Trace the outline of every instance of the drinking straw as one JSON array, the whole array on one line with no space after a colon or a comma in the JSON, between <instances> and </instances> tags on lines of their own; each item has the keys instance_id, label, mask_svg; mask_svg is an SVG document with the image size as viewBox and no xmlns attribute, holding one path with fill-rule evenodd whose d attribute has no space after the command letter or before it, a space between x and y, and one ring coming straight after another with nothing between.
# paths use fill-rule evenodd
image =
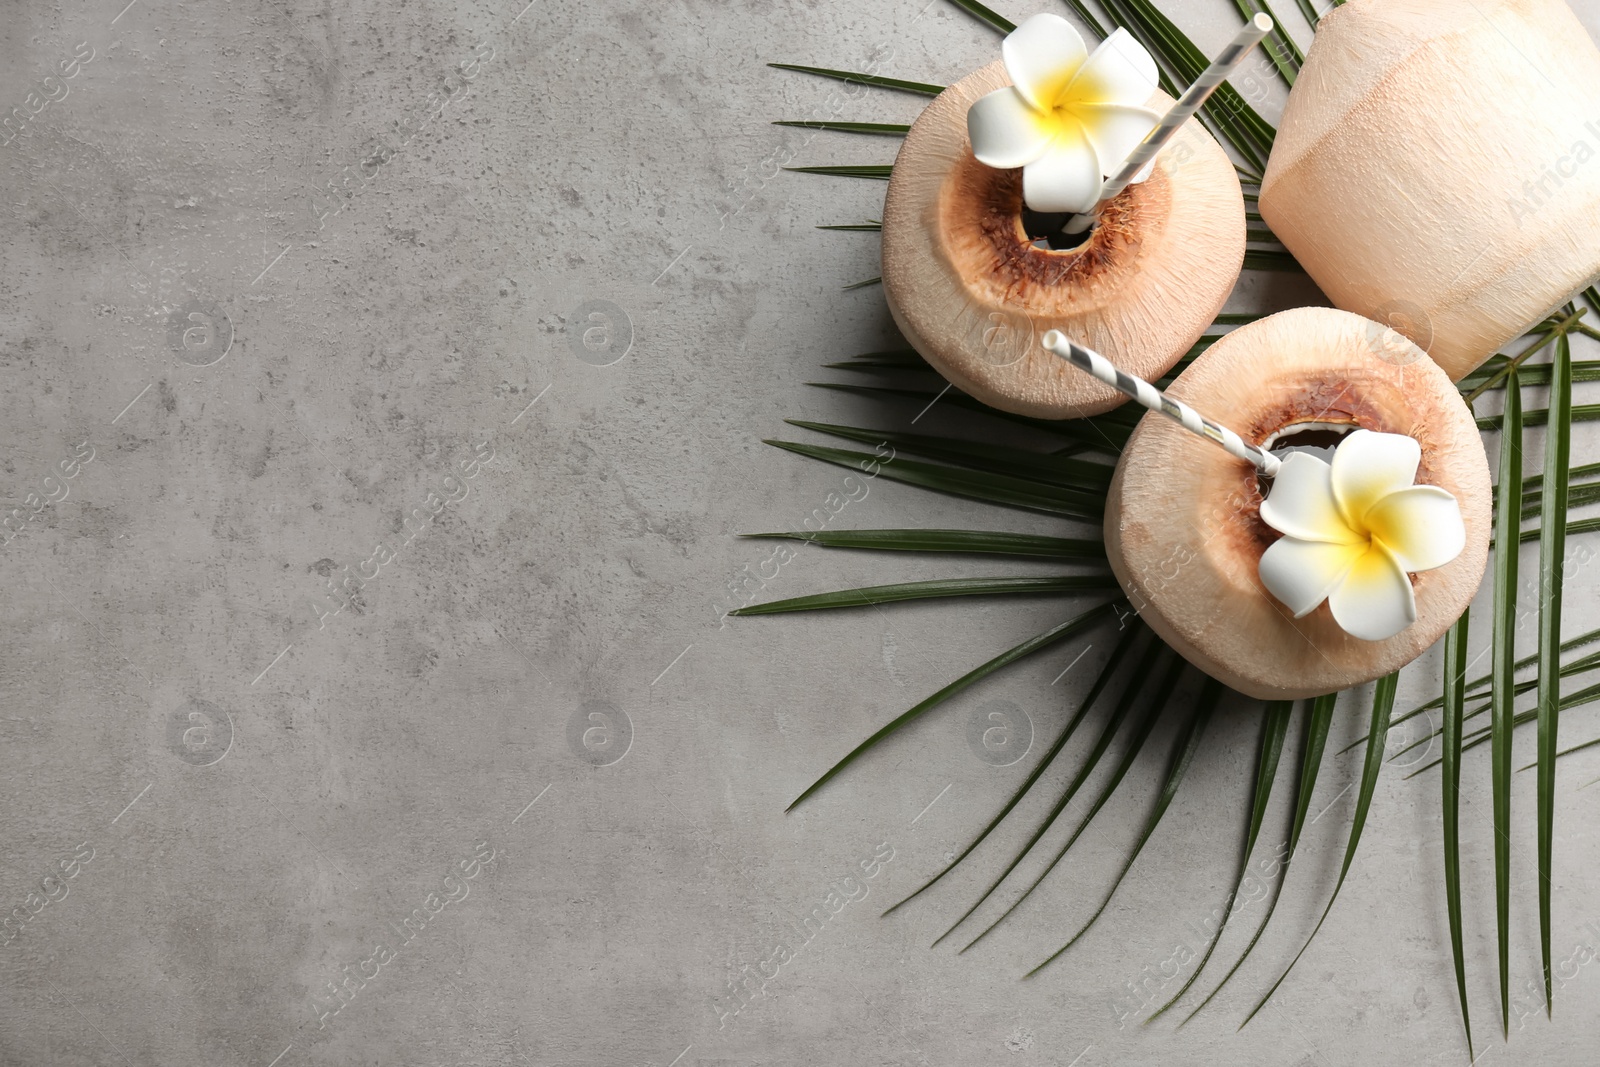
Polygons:
<instances>
[{"instance_id":1,"label":"drinking straw","mask_svg":"<svg viewBox=\"0 0 1600 1067\"><path fill-rule=\"evenodd\" d=\"M1189 406L1168 396L1149 382L1119 370L1103 356L1068 339L1059 330L1050 330L1041 340L1045 348L1101 381L1123 393L1150 410L1158 412L1182 424L1185 428L1218 444L1234 456L1252 464L1263 476L1274 477L1281 466L1281 461L1266 451L1244 442L1238 434L1203 417Z\"/></svg>"},{"instance_id":2,"label":"drinking straw","mask_svg":"<svg viewBox=\"0 0 1600 1067\"><path fill-rule=\"evenodd\" d=\"M1274 21L1265 13L1257 13L1189 87L1127 158L1118 170L1102 184L1096 206L1119 195L1171 139L1239 65L1247 54L1274 28ZM1092 221L1092 210L1070 220L1066 232L1082 232Z\"/></svg>"}]
</instances>

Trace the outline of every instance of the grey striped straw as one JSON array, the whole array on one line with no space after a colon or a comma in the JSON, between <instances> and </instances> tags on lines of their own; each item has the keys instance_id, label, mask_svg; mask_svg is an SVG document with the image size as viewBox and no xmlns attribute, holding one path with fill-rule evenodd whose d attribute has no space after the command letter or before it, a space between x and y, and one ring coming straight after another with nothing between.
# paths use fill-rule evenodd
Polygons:
<instances>
[{"instance_id":1,"label":"grey striped straw","mask_svg":"<svg viewBox=\"0 0 1600 1067\"><path fill-rule=\"evenodd\" d=\"M1257 13L1235 38L1186 90L1117 171L1103 182L1095 206L1119 195L1172 138L1183 124L1194 115L1209 97L1232 73L1250 50L1275 28L1273 20L1264 13ZM1064 229L1066 233L1081 233L1093 223L1094 217L1092 209L1069 220Z\"/></svg>"},{"instance_id":2,"label":"grey striped straw","mask_svg":"<svg viewBox=\"0 0 1600 1067\"><path fill-rule=\"evenodd\" d=\"M1281 461L1266 451L1244 442L1235 432L1204 418L1192 408L1168 396L1147 381L1119 370L1101 355L1070 340L1057 330L1050 330L1041 340L1045 348L1101 381L1130 397L1146 408L1160 413L1182 424L1185 428L1218 444L1231 454L1251 464L1265 477L1274 477L1281 466Z\"/></svg>"},{"instance_id":3,"label":"grey striped straw","mask_svg":"<svg viewBox=\"0 0 1600 1067\"><path fill-rule=\"evenodd\" d=\"M1188 119L1192 117L1212 94L1233 72L1243 59L1274 27L1274 21L1264 13L1257 13L1189 87L1138 147L1130 154L1119 170L1103 183L1098 200L1103 203L1121 193L1145 165L1152 160Z\"/></svg>"}]
</instances>

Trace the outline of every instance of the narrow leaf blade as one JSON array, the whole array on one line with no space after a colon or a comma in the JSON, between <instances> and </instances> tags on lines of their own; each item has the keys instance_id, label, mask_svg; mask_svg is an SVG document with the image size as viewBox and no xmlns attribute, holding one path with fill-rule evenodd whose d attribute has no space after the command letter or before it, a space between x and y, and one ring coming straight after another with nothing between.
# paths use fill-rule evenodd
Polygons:
<instances>
[{"instance_id":1,"label":"narrow leaf blade","mask_svg":"<svg viewBox=\"0 0 1600 1067\"><path fill-rule=\"evenodd\" d=\"M1123 601L1112 601L1089 610L1017 645L958 678L891 721L853 749L797 797L785 810L792 810L877 743L939 704L992 674L1028 656L1066 640L1099 622Z\"/></svg>"}]
</instances>

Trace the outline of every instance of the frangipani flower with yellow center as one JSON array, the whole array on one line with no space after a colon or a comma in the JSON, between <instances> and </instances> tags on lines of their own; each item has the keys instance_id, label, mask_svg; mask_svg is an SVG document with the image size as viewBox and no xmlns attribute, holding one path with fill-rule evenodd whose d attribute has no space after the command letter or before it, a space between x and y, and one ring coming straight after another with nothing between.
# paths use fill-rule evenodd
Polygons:
<instances>
[{"instance_id":1,"label":"frangipani flower with yellow center","mask_svg":"<svg viewBox=\"0 0 1600 1067\"><path fill-rule=\"evenodd\" d=\"M997 169L1023 168L1023 197L1028 207L1039 212L1083 213L1095 206L1103 178L1113 173L1159 121L1160 115L1144 106L1158 82L1154 58L1125 30L1119 28L1089 55L1082 37L1063 17L1041 12L1024 21L1001 44L1004 64L1013 84L980 98L968 111L968 133L977 160Z\"/></svg>"},{"instance_id":2,"label":"frangipani flower with yellow center","mask_svg":"<svg viewBox=\"0 0 1600 1067\"><path fill-rule=\"evenodd\" d=\"M1466 533L1458 502L1450 492L1437 486L1413 485L1420 459L1420 444L1409 436L1356 429L1340 442L1330 463L1304 452L1287 455L1259 512L1264 522L1284 535L1264 552L1258 570L1266 589L1300 619L1326 600L1339 627L1361 640L1380 641L1399 633L1418 618L1409 572L1427 571L1449 563L1464 549Z\"/></svg>"}]
</instances>

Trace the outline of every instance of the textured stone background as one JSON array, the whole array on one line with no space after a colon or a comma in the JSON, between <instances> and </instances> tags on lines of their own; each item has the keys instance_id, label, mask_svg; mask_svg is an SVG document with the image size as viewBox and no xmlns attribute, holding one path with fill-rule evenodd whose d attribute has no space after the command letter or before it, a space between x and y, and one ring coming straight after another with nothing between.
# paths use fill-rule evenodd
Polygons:
<instances>
[{"instance_id":1,"label":"textured stone background","mask_svg":"<svg viewBox=\"0 0 1600 1067\"><path fill-rule=\"evenodd\" d=\"M850 744L957 673L1060 618L1061 604L1017 601L727 622L728 585L771 552L736 532L794 528L841 485L842 472L761 445L786 415L890 425L916 414L803 387L823 363L892 339L880 291L839 288L877 273L875 237L812 228L877 216L881 184L779 173L779 163L890 162L895 143L771 127L774 117L910 120L919 99L891 93L841 97L833 84L763 66L784 59L946 82L996 56L997 37L945 2L446 0L135 0L15 0L0 21L0 107L67 90L0 151L7 214L0 243L0 458L8 507L60 494L0 550L0 911L23 905L52 871L76 872L0 952L0 1058L6 1065L957 1064L1464 1062L1439 878L1437 777L1387 773L1342 900L1280 997L1241 1035L1236 1024L1311 928L1340 860L1359 755L1337 757L1320 782L1306 848L1259 953L1211 1011L1181 1031L1119 1019L1118 998L1172 957L1227 894L1254 747L1254 709L1242 704L1221 720L1174 809L1090 937L1038 979L1016 978L1094 909L1144 817L1169 731L1039 896L973 953L926 947L1000 865L997 847L910 909L876 917L969 838L1024 775L1107 649L1102 636L1073 643L957 700L788 817L782 806ZM1467 945L1477 1038L1486 1063L1592 1063L1600 968L1581 966L1559 991L1554 1024L1523 1005L1510 1047L1496 1038L1487 762L1481 749L1467 762ZM1592 755L1562 762L1556 924L1557 958L1600 941ZM878 481L835 525L1055 527L1041 515L1004 514ZM995 565L810 552L787 564L764 598L927 574L992 573ZM1513 976L1520 990L1537 975L1532 776L1518 777ZM862 889L736 1016L729 994L834 886ZM998 699L1025 710L1037 734L1028 760L998 767L974 757L965 732ZM1223 0L1166 5L1208 51L1238 24ZM1264 309L1317 299L1292 277L1246 279L1232 306ZM1569 584L1569 622L1592 624L1599 570L1580 568ZM1401 703L1433 685L1434 658L1407 675ZM1340 710L1338 744L1360 735L1363 709ZM407 941L398 924L455 896ZM936 407L917 428L941 433L962 423ZM1224 948L1236 953L1253 923L1240 919Z\"/></svg>"}]
</instances>

